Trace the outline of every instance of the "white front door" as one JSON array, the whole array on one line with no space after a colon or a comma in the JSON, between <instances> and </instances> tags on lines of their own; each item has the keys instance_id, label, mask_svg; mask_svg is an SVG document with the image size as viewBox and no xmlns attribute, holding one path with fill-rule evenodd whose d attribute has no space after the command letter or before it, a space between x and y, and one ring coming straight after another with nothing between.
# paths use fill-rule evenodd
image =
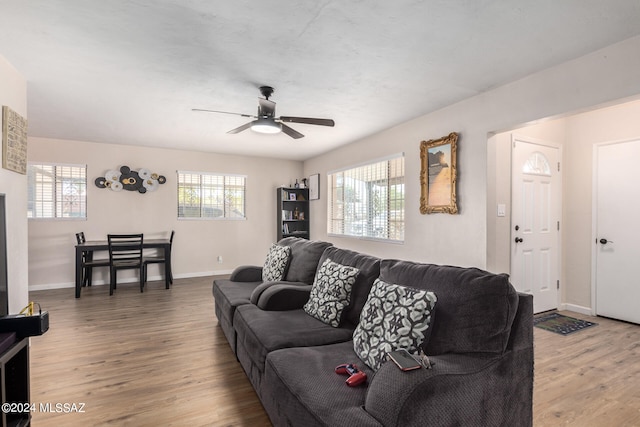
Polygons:
<instances>
[{"instance_id":1,"label":"white front door","mask_svg":"<svg viewBox=\"0 0 640 427\"><path fill-rule=\"evenodd\" d=\"M595 146L596 165L594 190L595 222L595 263L596 267L595 280L595 300L596 314L640 324L640 279L637 273L640 251L638 244L640 240L640 170L639 166L640 156L640 140L628 142Z\"/></svg>"},{"instance_id":2,"label":"white front door","mask_svg":"<svg viewBox=\"0 0 640 427\"><path fill-rule=\"evenodd\" d=\"M550 143L512 136L512 167L511 268L511 280L516 290L534 295L534 313L558 308L559 271L560 207L561 182L560 167L560 148Z\"/></svg>"}]
</instances>

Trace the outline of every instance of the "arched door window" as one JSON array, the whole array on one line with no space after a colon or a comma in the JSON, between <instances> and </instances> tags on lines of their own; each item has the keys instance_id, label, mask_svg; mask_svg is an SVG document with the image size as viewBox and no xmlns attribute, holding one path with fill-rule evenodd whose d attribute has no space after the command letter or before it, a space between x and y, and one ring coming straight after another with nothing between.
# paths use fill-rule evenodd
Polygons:
<instances>
[{"instance_id":1,"label":"arched door window","mask_svg":"<svg viewBox=\"0 0 640 427\"><path fill-rule=\"evenodd\" d=\"M538 175L551 176L551 169L548 161L546 157L540 152L533 152L524 164L523 167L522 172L528 174Z\"/></svg>"}]
</instances>

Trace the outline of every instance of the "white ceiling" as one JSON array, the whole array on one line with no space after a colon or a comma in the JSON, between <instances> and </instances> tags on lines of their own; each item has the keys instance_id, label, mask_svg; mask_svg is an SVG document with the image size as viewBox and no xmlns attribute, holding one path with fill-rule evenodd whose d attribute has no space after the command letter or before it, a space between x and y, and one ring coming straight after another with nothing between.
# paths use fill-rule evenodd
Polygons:
<instances>
[{"instance_id":1,"label":"white ceiling","mask_svg":"<svg viewBox=\"0 0 640 427\"><path fill-rule=\"evenodd\" d=\"M393 1L269 0L0 0L0 52L28 81L29 134L33 136L298 159L303 160L487 90L636 35L640 34L640 0L397 0ZM301 124L290 125L307 136L296 141L283 134L261 135L248 130L233 136L225 132L251 120L244 117L190 111L195 107L256 115L260 85L275 86L276 115L331 118L337 123L334 128Z\"/></svg>"}]
</instances>

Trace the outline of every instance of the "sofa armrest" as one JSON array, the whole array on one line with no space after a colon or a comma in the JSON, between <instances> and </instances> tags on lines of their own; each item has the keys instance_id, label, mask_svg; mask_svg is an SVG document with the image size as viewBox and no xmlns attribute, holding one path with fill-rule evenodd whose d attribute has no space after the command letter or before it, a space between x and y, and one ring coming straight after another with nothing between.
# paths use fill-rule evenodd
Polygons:
<instances>
[{"instance_id":1,"label":"sofa armrest","mask_svg":"<svg viewBox=\"0 0 640 427\"><path fill-rule=\"evenodd\" d=\"M378 370L370 381L365 401L365 410L386 426L443 425L531 425L532 420L526 416L526 411L519 411L518 407L526 406L528 402L518 402L518 394L511 388L526 387L526 379L522 382L518 374L521 369L527 370L526 366L513 366L517 361L508 353L502 356L492 355L449 354L429 357L433 364L431 369L420 369L404 372L399 369L391 362L387 362Z\"/></svg>"},{"instance_id":2,"label":"sofa armrest","mask_svg":"<svg viewBox=\"0 0 640 427\"><path fill-rule=\"evenodd\" d=\"M259 295L257 295L258 287L254 292L251 299L260 309L270 311L279 311L299 309L302 308L309 298L312 286L302 282L268 282L261 285L269 285L261 289Z\"/></svg>"},{"instance_id":3,"label":"sofa armrest","mask_svg":"<svg viewBox=\"0 0 640 427\"><path fill-rule=\"evenodd\" d=\"M253 282L262 281L262 267L256 266L244 265L246 266L240 266L234 269L229 279L232 281L241 282Z\"/></svg>"}]
</instances>

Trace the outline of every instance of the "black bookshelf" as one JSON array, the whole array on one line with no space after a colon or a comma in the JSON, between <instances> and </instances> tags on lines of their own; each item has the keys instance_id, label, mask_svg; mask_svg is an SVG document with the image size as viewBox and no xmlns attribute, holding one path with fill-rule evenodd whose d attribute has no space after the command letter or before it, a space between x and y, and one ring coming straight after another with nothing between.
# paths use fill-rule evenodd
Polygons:
<instances>
[{"instance_id":1,"label":"black bookshelf","mask_svg":"<svg viewBox=\"0 0 640 427\"><path fill-rule=\"evenodd\" d=\"M287 237L293 236L308 239L310 238L309 197L309 192L308 188L290 188L282 187L277 189L277 240Z\"/></svg>"},{"instance_id":2,"label":"black bookshelf","mask_svg":"<svg viewBox=\"0 0 640 427\"><path fill-rule=\"evenodd\" d=\"M15 342L8 348L0 353L0 402L4 408L0 414L0 426L5 427L30 426L30 411L31 405L30 401L29 354L29 338L24 338Z\"/></svg>"}]
</instances>

